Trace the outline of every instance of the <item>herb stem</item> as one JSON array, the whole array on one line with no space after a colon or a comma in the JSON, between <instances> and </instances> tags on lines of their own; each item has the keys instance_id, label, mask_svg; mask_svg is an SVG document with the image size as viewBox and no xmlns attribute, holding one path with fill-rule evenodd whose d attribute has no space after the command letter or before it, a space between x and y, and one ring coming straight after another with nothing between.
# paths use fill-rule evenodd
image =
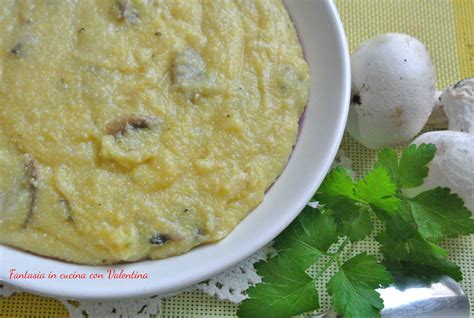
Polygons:
<instances>
[{"instance_id":1,"label":"herb stem","mask_svg":"<svg viewBox=\"0 0 474 318\"><path fill-rule=\"evenodd\" d=\"M322 269L318 272L314 279L316 282L326 271L334 262L335 261L339 264L338 260L339 256L345 247L348 243L350 238L346 237L342 244L341 244L337 250L331 257L326 263Z\"/></svg>"}]
</instances>

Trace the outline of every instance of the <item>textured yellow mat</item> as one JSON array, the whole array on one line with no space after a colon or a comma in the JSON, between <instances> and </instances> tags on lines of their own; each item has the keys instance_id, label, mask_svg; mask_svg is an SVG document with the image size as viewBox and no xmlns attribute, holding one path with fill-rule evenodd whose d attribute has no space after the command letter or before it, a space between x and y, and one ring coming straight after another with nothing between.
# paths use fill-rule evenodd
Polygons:
<instances>
[{"instance_id":1,"label":"textured yellow mat","mask_svg":"<svg viewBox=\"0 0 474 318\"><path fill-rule=\"evenodd\" d=\"M383 32L400 32L414 35L427 45L437 69L439 89L466 77L474 77L474 0L336 0L347 34L351 51L364 40ZM219 301L200 292L191 292L163 300L163 317L235 317L236 306L230 303ZM57 300L26 294L20 294L5 298L0 298L0 317L68 317L68 311ZM474 303L474 237L447 242L445 246L450 250L452 259L463 268L464 278L462 285L465 291L471 295L471 303ZM375 153L360 146L345 135L342 147L348 156L352 158L354 168L357 173L363 173L371 167ZM370 242L354 248L374 251L375 243ZM323 297L322 304L327 305L327 300Z\"/></svg>"}]
</instances>

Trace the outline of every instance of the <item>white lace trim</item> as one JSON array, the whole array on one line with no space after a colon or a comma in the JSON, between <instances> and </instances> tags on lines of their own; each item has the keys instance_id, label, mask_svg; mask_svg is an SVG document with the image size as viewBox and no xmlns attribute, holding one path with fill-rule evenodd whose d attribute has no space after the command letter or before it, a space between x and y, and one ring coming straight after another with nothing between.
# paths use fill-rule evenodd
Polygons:
<instances>
[{"instance_id":1,"label":"white lace trim","mask_svg":"<svg viewBox=\"0 0 474 318\"><path fill-rule=\"evenodd\" d=\"M257 275L254 264L262 260L267 260L268 250L268 246L258 251L248 258L232 268L217 275L207 281L198 284L194 286L197 289L201 290L210 295L222 300L228 300L235 303L238 303L245 299L244 291L250 286L255 284L261 282L261 278Z\"/></svg>"}]
</instances>

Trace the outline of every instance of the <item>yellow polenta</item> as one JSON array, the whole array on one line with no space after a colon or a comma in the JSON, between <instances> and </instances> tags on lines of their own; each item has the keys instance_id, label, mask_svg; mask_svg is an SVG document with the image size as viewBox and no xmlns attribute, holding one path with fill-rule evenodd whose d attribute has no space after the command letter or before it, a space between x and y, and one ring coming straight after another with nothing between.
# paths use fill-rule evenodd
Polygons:
<instances>
[{"instance_id":1,"label":"yellow polenta","mask_svg":"<svg viewBox=\"0 0 474 318\"><path fill-rule=\"evenodd\" d=\"M233 1L195 0L85 0L77 1L55 0L1 0L0 12L0 243L17 247L39 254L79 263L98 264L161 258L182 253L197 245L222 239L253 209L262 201L266 190L284 169L296 138L299 120L308 98L310 76L294 27L280 0L237 0Z\"/></svg>"}]
</instances>

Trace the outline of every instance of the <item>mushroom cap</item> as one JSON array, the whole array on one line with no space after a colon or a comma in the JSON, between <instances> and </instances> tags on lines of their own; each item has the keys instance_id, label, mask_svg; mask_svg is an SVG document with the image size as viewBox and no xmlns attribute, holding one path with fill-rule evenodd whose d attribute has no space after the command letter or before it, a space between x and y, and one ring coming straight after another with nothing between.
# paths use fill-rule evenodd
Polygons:
<instances>
[{"instance_id":1,"label":"mushroom cap","mask_svg":"<svg viewBox=\"0 0 474 318\"><path fill-rule=\"evenodd\" d=\"M470 134L474 134L474 78L467 78L454 85L445 90L440 97L442 106L444 104L444 111L448 118L449 124L448 129L455 131L466 132Z\"/></svg>"},{"instance_id":2,"label":"mushroom cap","mask_svg":"<svg viewBox=\"0 0 474 318\"><path fill-rule=\"evenodd\" d=\"M416 39L408 35L393 33L388 33L373 38L362 44L351 56L352 80L352 99L347 128L348 132L359 142L369 148L376 149L386 146L393 146L410 140L423 128L432 110L436 91L435 86L436 77L432 62L424 45Z\"/></svg>"},{"instance_id":3,"label":"mushroom cap","mask_svg":"<svg viewBox=\"0 0 474 318\"><path fill-rule=\"evenodd\" d=\"M429 173L421 186L415 188L405 189L404 193L411 197L415 196L420 193L438 187L446 187L463 199L466 207L474 214L474 136L463 132L447 131L436 131L423 134L414 140L413 144L431 143L437 146L437 150L434 158L429 164Z\"/></svg>"}]
</instances>

